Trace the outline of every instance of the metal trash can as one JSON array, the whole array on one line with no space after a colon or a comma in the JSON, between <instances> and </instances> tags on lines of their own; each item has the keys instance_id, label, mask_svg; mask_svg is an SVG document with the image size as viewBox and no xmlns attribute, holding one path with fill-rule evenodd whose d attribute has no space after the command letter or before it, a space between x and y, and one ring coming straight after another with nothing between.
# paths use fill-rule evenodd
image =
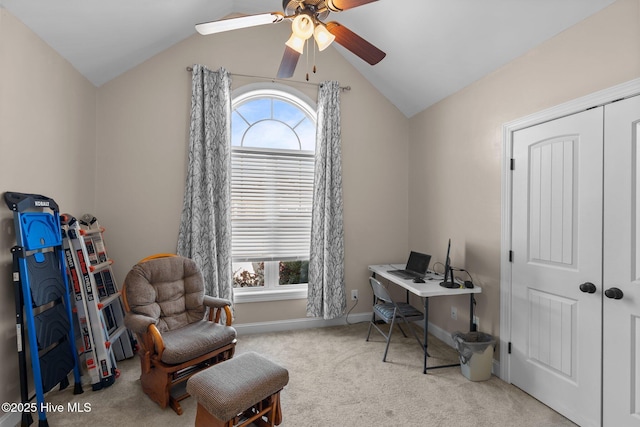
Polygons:
<instances>
[{"instance_id":1,"label":"metal trash can","mask_svg":"<svg viewBox=\"0 0 640 427\"><path fill-rule=\"evenodd\" d=\"M492 335L480 332L470 332L466 333L456 332L451 335L455 346L458 352L461 365L461 372L466 378L472 381L483 381L488 380L491 376L493 358L496 342Z\"/></svg>"}]
</instances>

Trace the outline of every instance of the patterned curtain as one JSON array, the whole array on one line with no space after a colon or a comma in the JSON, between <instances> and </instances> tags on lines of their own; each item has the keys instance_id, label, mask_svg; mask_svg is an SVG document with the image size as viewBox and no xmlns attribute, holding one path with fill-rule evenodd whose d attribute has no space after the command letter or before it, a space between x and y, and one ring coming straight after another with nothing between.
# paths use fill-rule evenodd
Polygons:
<instances>
[{"instance_id":1,"label":"patterned curtain","mask_svg":"<svg viewBox=\"0 0 640 427\"><path fill-rule=\"evenodd\" d=\"M230 132L231 110L230 79L227 71L222 68L217 71L212 71L201 65L194 65L192 75L192 94L188 165L188 171L177 248L178 255L193 259L202 271L204 277L207 294L232 300L231 235L230 204Z\"/></svg>"},{"instance_id":2,"label":"patterned curtain","mask_svg":"<svg viewBox=\"0 0 640 427\"><path fill-rule=\"evenodd\" d=\"M340 87L337 81L322 83L319 88L318 98L316 150L310 254L307 315L327 319L333 319L344 314L346 307L346 296L344 274L344 246L341 153L340 102Z\"/></svg>"}]
</instances>

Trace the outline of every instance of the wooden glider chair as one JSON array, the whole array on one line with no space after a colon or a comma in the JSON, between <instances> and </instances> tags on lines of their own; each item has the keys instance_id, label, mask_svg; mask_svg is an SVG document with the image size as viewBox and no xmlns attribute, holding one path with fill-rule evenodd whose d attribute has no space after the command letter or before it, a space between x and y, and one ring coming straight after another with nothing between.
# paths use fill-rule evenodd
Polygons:
<instances>
[{"instance_id":1,"label":"wooden glider chair","mask_svg":"<svg viewBox=\"0 0 640 427\"><path fill-rule=\"evenodd\" d=\"M179 402L188 396L185 382L194 374L213 365L233 357L236 344L236 330L231 326L232 320L230 301L205 295L203 276L193 260L170 254L157 254L144 259L134 266L125 278L122 294L126 312L125 325L136 334L140 348L138 354L141 360L141 382L143 391L163 408L170 405L179 416L183 412Z\"/></svg>"}]
</instances>

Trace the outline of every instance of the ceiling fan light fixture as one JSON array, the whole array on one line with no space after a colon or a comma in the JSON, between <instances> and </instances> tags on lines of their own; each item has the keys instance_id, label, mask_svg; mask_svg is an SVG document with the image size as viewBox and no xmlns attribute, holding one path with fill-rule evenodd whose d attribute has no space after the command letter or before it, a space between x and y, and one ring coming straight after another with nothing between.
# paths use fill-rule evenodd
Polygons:
<instances>
[{"instance_id":1,"label":"ceiling fan light fixture","mask_svg":"<svg viewBox=\"0 0 640 427\"><path fill-rule=\"evenodd\" d=\"M319 50L319 51L323 51L325 49L335 40L335 36L328 31L324 24L319 23L315 26L314 33L314 37Z\"/></svg>"},{"instance_id":2,"label":"ceiling fan light fixture","mask_svg":"<svg viewBox=\"0 0 640 427\"><path fill-rule=\"evenodd\" d=\"M313 21L311 17L305 14L299 14L293 19L292 26L292 30L293 34L302 39L305 40L309 39L314 33L314 25Z\"/></svg>"},{"instance_id":3,"label":"ceiling fan light fixture","mask_svg":"<svg viewBox=\"0 0 640 427\"><path fill-rule=\"evenodd\" d=\"M301 54L305 53L304 52L304 47L306 39L299 37L294 33L293 32L291 36L289 39L285 44L287 46Z\"/></svg>"}]
</instances>

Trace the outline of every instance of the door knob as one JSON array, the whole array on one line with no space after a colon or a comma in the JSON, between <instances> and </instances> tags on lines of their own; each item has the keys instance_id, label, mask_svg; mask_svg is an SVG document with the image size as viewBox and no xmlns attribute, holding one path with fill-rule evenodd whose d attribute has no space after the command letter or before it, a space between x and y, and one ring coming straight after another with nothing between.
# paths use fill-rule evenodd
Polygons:
<instances>
[{"instance_id":1,"label":"door knob","mask_svg":"<svg viewBox=\"0 0 640 427\"><path fill-rule=\"evenodd\" d=\"M611 299L615 299L617 300L622 299L624 294L623 293L619 288L613 287L611 288L606 290L605 292L605 296Z\"/></svg>"},{"instance_id":2,"label":"door knob","mask_svg":"<svg viewBox=\"0 0 640 427\"><path fill-rule=\"evenodd\" d=\"M582 292L592 294L596 292L596 287L593 283L589 282L585 282L579 286L579 288Z\"/></svg>"}]
</instances>

